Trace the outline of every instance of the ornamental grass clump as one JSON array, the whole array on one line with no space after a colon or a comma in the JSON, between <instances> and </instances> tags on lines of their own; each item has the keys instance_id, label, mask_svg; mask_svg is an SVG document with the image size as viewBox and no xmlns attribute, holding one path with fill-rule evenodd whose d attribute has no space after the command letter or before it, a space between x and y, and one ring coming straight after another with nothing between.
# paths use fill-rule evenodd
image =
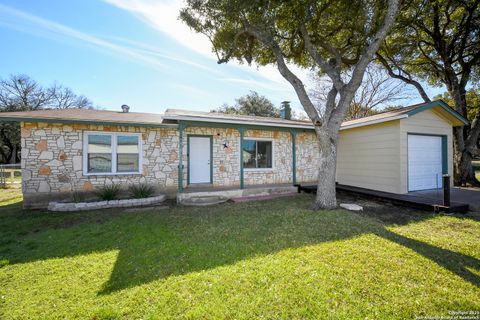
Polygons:
<instances>
[{"instance_id":1,"label":"ornamental grass clump","mask_svg":"<svg viewBox=\"0 0 480 320\"><path fill-rule=\"evenodd\" d=\"M143 183L145 184L131 185L129 188L129 190L131 197L136 199L145 198L151 197L154 193L155 191L153 187L153 186Z\"/></svg>"},{"instance_id":2,"label":"ornamental grass clump","mask_svg":"<svg viewBox=\"0 0 480 320\"><path fill-rule=\"evenodd\" d=\"M115 184L110 184L112 185L106 185L101 188L97 193L97 195L101 200L106 201L114 200L118 199L118 196L120 192L120 186L119 186Z\"/></svg>"}]
</instances>

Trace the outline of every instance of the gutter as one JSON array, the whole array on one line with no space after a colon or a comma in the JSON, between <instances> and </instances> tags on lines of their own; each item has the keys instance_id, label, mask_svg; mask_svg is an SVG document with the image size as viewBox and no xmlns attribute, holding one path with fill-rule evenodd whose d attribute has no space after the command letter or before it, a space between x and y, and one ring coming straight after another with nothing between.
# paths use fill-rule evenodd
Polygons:
<instances>
[{"instance_id":1,"label":"gutter","mask_svg":"<svg viewBox=\"0 0 480 320\"><path fill-rule=\"evenodd\" d=\"M164 115L164 119L168 120L185 121L203 122L225 124L245 125L256 126L278 127L287 128L292 128L305 129L314 130L313 125L305 125L297 124L299 125L292 124L292 125L280 123L262 122L249 122L248 120L240 121L225 119L215 119L200 117L178 116L174 116Z\"/></svg>"},{"instance_id":2,"label":"gutter","mask_svg":"<svg viewBox=\"0 0 480 320\"><path fill-rule=\"evenodd\" d=\"M163 118L167 120L185 121L204 122L213 123L242 125L259 126L277 127L297 129L303 129L314 130L313 125L302 125L273 123L267 123L263 122L259 123L254 123L246 121L240 121L225 119L215 119L199 117L179 116L168 116L168 115ZM349 125L341 126L340 130L344 130L359 127L380 123L392 121L409 117L407 114L402 115L386 118L373 120L365 122L357 123Z\"/></svg>"}]
</instances>

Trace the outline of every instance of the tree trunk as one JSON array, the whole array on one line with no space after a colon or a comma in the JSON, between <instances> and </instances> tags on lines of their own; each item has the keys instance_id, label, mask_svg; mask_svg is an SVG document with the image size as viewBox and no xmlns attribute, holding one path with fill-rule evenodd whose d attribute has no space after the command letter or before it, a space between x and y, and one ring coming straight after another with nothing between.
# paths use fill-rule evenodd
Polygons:
<instances>
[{"instance_id":1,"label":"tree trunk","mask_svg":"<svg viewBox=\"0 0 480 320\"><path fill-rule=\"evenodd\" d=\"M17 148L16 144L13 144L12 147L9 163L12 164L16 164L17 152Z\"/></svg>"},{"instance_id":2,"label":"tree trunk","mask_svg":"<svg viewBox=\"0 0 480 320\"><path fill-rule=\"evenodd\" d=\"M313 210L324 209L334 209L337 207L336 194L336 164L337 150L338 134L331 134L325 128L321 128L316 131L318 139L319 151L319 167L317 191L316 199L311 206Z\"/></svg>"},{"instance_id":3,"label":"tree trunk","mask_svg":"<svg viewBox=\"0 0 480 320\"><path fill-rule=\"evenodd\" d=\"M480 185L475 176L472 164L472 154L468 144L470 143L466 139L470 130L472 129L468 123L467 125L460 127L455 127L453 136L454 142L454 185L459 186L476 186ZM452 85L447 86L449 90L449 94L453 97L456 111L466 118L467 118L467 112L466 93L465 88L462 88L455 80Z\"/></svg>"}]
</instances>

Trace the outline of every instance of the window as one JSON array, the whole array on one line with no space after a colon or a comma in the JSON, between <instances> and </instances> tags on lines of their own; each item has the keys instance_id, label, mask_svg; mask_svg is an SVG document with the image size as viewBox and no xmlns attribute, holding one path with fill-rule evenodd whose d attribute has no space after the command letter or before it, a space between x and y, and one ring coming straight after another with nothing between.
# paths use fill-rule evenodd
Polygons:
<instances>
[{"instance_id":1,"label":"window","mask_svg":"<svg viewBox=\"0 0 480 320\"><path fill-rule=\"evenodd\" d=\"M107 133L91 133L85 133L84 156L84 174L117 174L140 173L141 147L140 134Z\"/></svg>"},{"instance_id":2,"label":"window","mask_svg":"<svg viewBox=\"0 0 480 320\"><path fill-rule=\"evenodd\" d=\"M243 140L243 152L244 168L249 169L253 169L272 168L272 141L250 140Z\"/></svg>"}]
</instances>

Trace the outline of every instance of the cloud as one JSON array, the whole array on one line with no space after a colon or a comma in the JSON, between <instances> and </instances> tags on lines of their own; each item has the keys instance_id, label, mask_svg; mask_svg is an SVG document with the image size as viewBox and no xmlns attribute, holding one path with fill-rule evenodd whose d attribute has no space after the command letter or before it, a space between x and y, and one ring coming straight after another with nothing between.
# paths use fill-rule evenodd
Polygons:
<instances>
[{"instance_id":1,"label":"cloud","mask_svg":"<svg viewBox=\"0 0 480 320\"><path fill-rule=\"evenodd\" d=\"M150 0L102 0L105 2L116 7L127 11L133 14L148 25L175 40L182 45L213 60L217 59L212 50L211 44L207 37L191 30L186 24L179 20L179 11L184 5L183 0L166 0L162 1ZM235 62L231 62L228 64L238 68L243 71L257 77L261 77L267 81L273 82L265 86L274 86L276 90L293 91L292 87L280 74L276 67L272 66L259 66L253 67L239 64ZM289 66L303 81L307 80L307 71L293 66ZM247 80L242 82L246 84Z\"/></svg>"},{"instance_id":2,"label":"cloud","mask_svg":"<svg viewBox=\"0 0 480 320\"><path fill-rule=\"evenodd\" d=\"M163 70L170 66L163 61L168 60L173 61L209 71L213 73L218 73L218 71L201 64L169 54L154 47L140 42L122 38L114 37L109 41L93 35L82 32L59 23L49 20L0 4L0 24L12 29L37 36L51 39L56 41L69 42L73 42L76 44L85 44L101 50L109 54L113 54L154 68ZM124 43L122 45L117 42Z\"/></svg>"},{"instance_id":3,"label":"cloud","mask_svg":"<svg viewBox=\"0 0 480 320\"><path fill-rule=\"evenodd\" d=\"M180 9L183 7L183 1L179 0L154 1L150 0L103 0L104 2L132 13L142 20L148 25L168 35L190 49L211 58L216 58L212 52L211 45L206 37L194 32L185 24L178 19Z\"/></svg>"}]
</instances>

